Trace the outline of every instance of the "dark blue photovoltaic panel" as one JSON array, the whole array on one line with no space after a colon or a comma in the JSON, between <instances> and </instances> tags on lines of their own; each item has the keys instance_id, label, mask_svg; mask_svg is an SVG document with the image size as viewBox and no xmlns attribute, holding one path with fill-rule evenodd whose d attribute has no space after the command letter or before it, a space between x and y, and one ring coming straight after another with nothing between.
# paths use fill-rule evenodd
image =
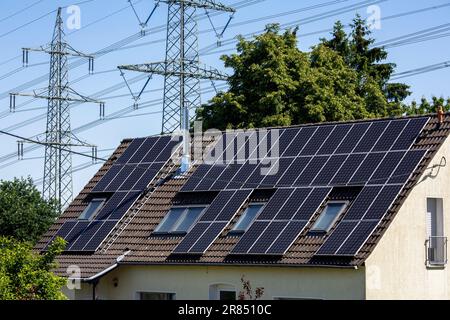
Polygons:
<instances>
[{"instance_id":1,"label":"dark blue photovoltaic panel","mask_svg":"<svg viewBox=\"0 0 450 320\"><path fill-rule=\"evenodd\" d=\"M95 218L97 220L107 220L114 211L120 204L123 201L127 194L127 192L115 192L111 197L106 203L100 211Z\"/></svg>"},{"instance_id":2,"label":"dark blue photovoltaic panel","mask_svg":"<svg viewBox=\"0 0 450 320\"><path fill-rule=\"evenodd\" d=\"M56 237L66 238L70 232L75 226L78 222L79 221L68 221L63 224L58 231L55 236Z\"/></svg>"},{"instance_id":3,"label":"dark blue photovoltaic panel","mask_svg":"<svg viewBox=\"0 0 450 320\"><path fill-rule=\"evenodd\" d=\"M91 223L88 221L78 221L77 223L68 234L68 235L64 237L64 241L65 239L67 243L67 247L70 247L74 242L83 232L88 226Z\"/></svg>"},{"instance_id":4,"label":"dark blue photovoltaic panel","mask_svg":"<svg viewBox=\"0 0 450 320\"><path fill-rule=\"evenodd\" d=\"M279 211L275 217L275 220L291 220L299 209L299 208L306 199L313 189L311 188L300 188L295 190L291 196L284 204L284 206L280 207Z\"/></svg>"},{"instance_id":5,"label":"dark blue photovoltaic panel","mask_svg":"<svg viewBox=\"0 0 450 320\"><path fill-rule=\"evenodd\" d=\"M254 190L237 190L232 196L230 200L227 205L223 208L222 209L218 215L215 220L220 221L229 222L234 216L248 198L252 192Z\"/></svg>"},{"instance_id":6,"label":"dark blue photovoltaic panel","mask_svg":"<svg viewBox=\"0 0 450 320\"><path fill-rule=\"evenodd\" d=\"M416 119L411 119L405 129L399 137L391 150L406 150L410 148L417 138L419 134L427 122L428 122L429 118L420 118Z\"/></svg>"},{"instance_id":7,"label":"dark blue photovoltaic panel","mask_svg":"<svg viewBox=\"0 0 450 320\"><path fill-rule=\"evenodd\" d=\"M266 221L255 221L241 238L234 248L232 249L231 254L246 254L256 241L270 224L270 222Z\"/></svg>"},{"instance_id":8,"label":"dark blue photovoltaic panel","mask_svg":"<svg viewBox=\"0 0 450 320\"><path fill-rule=\"evenodd\" d=\"M139 139L135 139L131 142L129 146L122 154L116 162L118 164L123 164L128 162L134 154L139 148L145 140L145 138L141 138Z\"/></svg>"},{"instance_id":9,"label":"dark blue photovoltaic panel","mask_svg":"<svg viewBox=\"0 0 450 320\"><path fill-rule=\"evenodd\" d=\"M277 184L278 187L291 187L309 163L311 161L312 157L299 157L294 159L294 161L289 169L285 171L282 177L278 183Z\"/></svg>"},{"instance_id":10,"label":"dark blue photovoltaic panel","mask_svg":"<svg viewBox=\"0 0 450 320\"><path fill-rule=\"evenodd\" d=\"M119 191L124 191L133 190L133 188L136 183L143 175L146 171L147 169L147 165L139 165L134 167L134 169L131 174L127 177L119 189Z\"/></svg>"},{"instance_id":11,"label":"dark blue photovoltaic panel","mask_svg":"<svg viewBox=\"0 0 450 320\"><path fill-rule=\"evenodd\" d=\"M164 164L162 163L154 163L150 165L150 166L142 176L136 183L132 190L141 191L145 190L155 177L162 168Z\"/></svg>"},{"instance_id":12,"label":"dark blue photovoltaic panel","mask_svg":"<svg viewBox=\"0 0 450 320\"><path fill-rule=\"evenodd\" d=\"M156 159L159 155L167 146L170 141L171 137L161 137L156 141L151 149L144 157L145 158L141 159L141 163L150 163L155 162Z\"/></svg>"},{"instance_id":13,"label":"dark blue photovoltaic panel","mask_svg":"<svg viewBox=\"0 0 450 320\"><path fill-rule=\"evenodd\" d=\"M281 158L279 161L273 160L271 169L265 177L262 182L263 187L272 187L276 186L278 181L291 165L295 159L291 158Z\"/></svg>"},{"instance_id":14,"label":"dark blue photovoltaic panel","mask_svg":"<svg viewBox=\"0 0 450 320\"><path fill-rule=\"evenodd\" d=\"M301 155L316 155L318 151L318 149L330 135L334 129L336 127L332 126L322 126L317 129L317 130L313 136L304 148L301 153Z\"/></svg>"},{"instance_id":15,"label":"dark blue photovoltaic panel","mask_svg":"<svg viewBox=\"0 0 450 320\"><path fill-rule=\"evenodd\" d=\"M219 193L204 213L201 218L200 221L205 222L211 222L215 221L217 217L236 192L237 191L231 190L229 191L225 190Z\"/></svg>"},{"instance_id":16,"label":"dark blue photovoltaic panel","mask_svg":"<svg viewBox=\"0 0 450 320\"><path fill-rule=\"evenodd\" d=\"M83 251L89 251L93 252L97 250L98 248L115 227L117 225L118 221L105 221L93 238L92 238L84 248Z\"/></svg>"},{"instance_id":17,"label":"dark blue photovoltaic panel","mask_svg":"<svg viewBox=\"0 0 450 320\"><path fill-rule=\"evenodd\" d=\"M332 189L330 188L315 188L309 195L308 197L298 210L293 219L296 220L304 220L309 221L313 215L318 209L326 199Z\"/></svg>"},{"instance_id":18,"label":"dark blue photovoltaic panel","mask_svg":"<svg viewBox=\"0 0 450 320\"><path fill-rule=\"evenodd\" d=\"M210 226L192 247L188 252L188 253L195 254L203 254L211 245L223 231L226 226L229 223L225 222L216 222L211 224L210 225Z\"/></svg>"},{"instance_id":19,"label":"dark blue photovoltaic panel","mask_svg":"<svg viewBox=\"0 0 450 320\"><path fill-rule=\"evenodd\" d=\"M358 143L364 135L369 127L371 123L361 123L359 124L354 124L349 133L339 146L335 153L340 154L346 154L350 153L354 150Z\"/></svg>"},{"instance_id":20,"label":"dark blue photovoltaic panel","mask_svg":"<svg viewBox=\"0 0 450 320\"><path fill-rule=\"evenodd\" d=\"M137 199L141 193L142 192L129 192L125 197L118 207L113 211L109 218L111 220L118 220L122 219L122 218L132 206Z\"/></svg>"},{"instance_id":21,"label":"dark blue photovoltaic panel","mask_svg":"<svg viewBox=\"0 0 450 320\"><path fill-rule=\"evenodd\" d=\"M396 183L403 184L408 180L412 173L421 161L425 155L427 151L425 150L415 150L413 151L409 151L403 159L396 170L391 178L387 183L394 184Z\"/></svg>"},{"instance_id":22,"label":"dark blue photovoltaic panel","mask_svg":"<svg viewBox=\"0 0 450 320\"><path fill-rule=\"evenodd\" d=\"M392 174L399 164L401 160L404 156L406 152L392 152L387 154L370 179L369 184L385 184L389 179Z\"/></svg>"},{"instance_id":23,"label":"dark blue photovoltaic panel","mask_svg":"<svg viewBox=\"0 0 450 320\"><path fill-rule=\"evenodd\" d=\"M272 255L282 255L286 252L299 236L306 226L308 221L291 221L280 236L278 238L269 248L266 253Z\"/></svg>"},{"instance_id":24,"label":"dark blue photovoltaic panel","mask_svg":"<svg viewBox=\"0 0 450 320\"><path fill-rule=\"evenodd\" d=\"M319 250L317 251L316 255L334 255L354 229L357 226L358 222L354 221L346 222L342 221L329 237L326 240Z\"/></svg>"},{"instance_id":25,"label":"dark blue photovoltaic panel","mask_svg":"<svg viewBox=\"0 0 450 320\"><path fill-rule=\"evenodd\" d=\"M240 169L232 180L227 186L226 189L237 189L242 188L247 180L253 173L256 169L258 165L256 164L246 163L242 165Z\"/></svg>"},{"instance_id":26,"label":"dark blue photovoltaic panel","mask_svg":"<svg viewBox=\"0 0 450 320\"><path fill-rule=\"evenodd\" d=\"M170 159L172 155L176 150L180 143L179 139L173 141L170 139L169 138L165 147L156 158L155 161L156 162L166 162Z\"/></svg>"},{"instance_id":27,"label":"dark blue photovoltaic panel","mask_svg":"<svg viewBox=\"0 0 450 320\"><path fill-rule=\"evenodd\" d=\"M316 131L318 127L307 127L305 128L301 128L300 132L292 142L292 143L282 156L283 157L294 157L298 156L305 146L310 139Z\"/></svg>"},{"instance_id":28,"label":"dark blue photovoltaic panel","mask_svg":"<svg viewBox=\"0 0 450 320\"><path fill-rule=\"evenodd\" d=\"M149 153L159 140L161 138L157 137L149 137L145 139L145 140L140 146L139 148L129 160L128 163L133 164L137 164L141 162L147 154L148 153Z\"/></svg>"},{"instance_id":29,"label":"dark blue photovoltaic panel","mask_svg":"<svg viewBox=\"0 0 450 320\"><path fill-rule=\"evenodd\" d=\"M104 222L102 221L94 221L89 224L89 225L79 237L73 244L71 247L68 247L68 251L83 251L83 249L92 238L98 231Z\"/></svg>"},{"instance_id":30,"label":"dark blue photovoltaic panel","mask_svg":"<svg viewBox=\"0 0 450 320\"><path fill-rule=\"evenodd\" d=\"M366 157L366 154L351 154L347 159L343 165L336 174L330 184L335 186L348 184L350 180Z\"/></svg>"},{"instance_id":31,"label":"dark blue photovoltaic panel","mask_svg":"<svg viewBox=\"0 0 450 320\"><path fill-rule=\"evenodd\" d=\"M120 165L113 165L108 171L97 184L94 188L92 192L104 192L106 187L107 187L124 166Z\"/></svg>"},{"instance_id":32,"label":"dark blue photovoltaic panel","mask_svg":"<svg viewBox=\"0 0 450 320\"><path fill-rule=\"evenodd\" d=\"M173 253L187 253L190 249L197 241L203 234L208 228L211 224L212 223L206 222L198 222L193 228L184 238L177 246L173 251Z\"/></svg>"},{"instance_id":33,"label":"dark blue photovoltaic panel","mask_svg":"<svg viewBox=\"0 0 450 320\"><path fill-rule=\"evenodd\" d=\"M319 173L315 180L313 181L312 185L318 186L323 185L328 185L333 177L336 173L342 166L347 158L347 155L336 155L331 157L327 163L322 169Z\"/></svg>"},{"instance_id":34,"label":"dark blue photovoltaic panel","mask_svg":"<svg viewBox=\"0 0 450 320\"><path fill-rule=\"evenodd\" d=\"M385 153L370 153L366 158L349 182L351 184L358 185L362 185L366 184L369 179L372 175L374 171L378 166L385 156Z\"/></svg>"},{"instance_id":35,"label":"dark blue photovoltaic panel","mask_svg":"<svg viewBox=\"0 0 450 320\"><path fill-rule=\"evenodd\" d=\"M211 190L221 190L225 189L225 188L241 168L243 166L240 164L229 164L226 168L222 173L212 185L210 189Z\"/></svg>"},{"instance_id":36,"label":"dark blue photovoltaic panel","mask_svg":"<svg viewBox=\"0 0 450 320\"><path fill-rule=\"evenodd\" d=\"M201 164L196 170L194 173L181 190L181 191L185 192L194 191L196 187L207 174L207 172L211 169L211 165Z\"/></svg>"},{"instance_id":37,"label":"dark blue photovoltaic panel","mask_svg":"<svg viewBox=\"0 0 450 320\"><path fill-rule=\"evenodd\" d=\"M408 122L408 120L399 120L397 121L391 121L388 127L375 146L372 151L374 152L385 151L389 151L393 145L395 141L396 141Z\"/></svg>"},{"instance_id":38,"label":"dark blue photovoltaic panel","mask_svg":"<svg viewBox=\"0 0 450 320\"><path fill-rule=\"evenodd\" d=\"M363 189L355 200L351 207L345 216L343 221L354 220L358 220L362 219L365 214L372 204L377 197L382 188L383 187L377 186L368 186Z\"/></svg>"},{"instance_id":39,"label":"dark blue photovoltaic panel","mask_svg":"<svg viewBox=\"0 0 450 320\"><path fill-rule=\"evenodd\" d=\"M315 156L311 161L300 176L299 177L294 184L294 186L307 186L311 185L311 184L319 172L326 163L330 157L328 156Z\"/></svg>"},{"instance_id":40,"label":"dark blue photovoltaic panel","mask_svg":"<svg viewBox=\"0 0 450 320\"><path fill-rule=\"evenodd\" d=\"M269 248L275 239L277 239L288 224L288 221L273 221L267 228L258 240L254 244L252 248L247 253L254 254L264 254Z\"/></svg>"},{"instance_id":41,"label":"dark blue photovoltaic panel","mask_svg":"<svg viewBox=\"0 0 450 320\"><path fill-rule=\"evenodd\" d=\"M352 126L350 125L338 125L328 138L320 149L318 153L318 154L323 155L332 155L341 143L342 141L347 135Z\"/></svg>"},{"instance_id":42,"label":"dark blue photovoltaic panel","mask_svg":"<svg viewBox=\"0 0 450 320\"><path fill-rule=\"evenodd\" d=\"M123 166L121 170L116 176L104 190L104 191L109 192L114 192L118 191L120 187L127 178L133 171L135 167L135 166L126 164L128 165Z\"/></svg>"},{"instance_id":43,"label":"dark blue photovoltaic panel","mask_svg":"<svg viewBox=\"0 0 450 320\"><path fill-rule=\"evenodd\" d=\"M294 193L295 189L278 189L273 195L268 202L261 213L260 214L258 218L258 220L273 220L274 218L285 203L291 196Z\"/></svg>"},{"instance_id":44,"label":"dark blue photovoltaic panel","mask_svg":"<svg viewBox=\"0 0 450 320\"><path fill-rule=\"evenodd\" d=\"M378 221L362 221L351 234L342 246L336 253L338 255L351 256L355 256L359 250L362 246L367 240L376 228L379 223Z\"/></svg>"},{"instance_id":45,"label":"dark blue photovoltaic panel","mask_svg":"<svg viewBox=\"0 0 450 320\"><path fill-rule=\"evenodd\" d=\"M378 196L366 214L363 219L366 220L380 220L386 215L387 211L391 206L394 201L397 197L402 187L403 186L394 185L392 186L385 186Z\"/></svg>"},{"instance_id":46,"label":"dark blue photovoltaic panel","mask_svg":"<svg viewBox=\"0 0 450 320\"><path fill-rule=\"evenodd\" d=\"M198 191L208 191L212 186L218 178L224 171L226 167L225 165L219 165L215 164L217 165L212 166L210 170L197 186L195 190Z\"/></svg>"},{"instance_id":47,"label":"dark blue photovoltaic panel","mask_svg":"<svg viewBox=\"0 0 450 320\"><path fill-rule=\"evenodd\" d=\"M369 129L367 130L365 134L362 138L353 152L357 153L364 152L370 152L380 137L384 132L389 123L388 121L381 121L377 122L373 122Z\"/></svg>"},{"instance_id":48,"label":"dark blue photovoltaic panel","mask_svg":"<svg viewBox=\"0 0 450 320\"><path fill-rule=\"evenodd\" d=\"M282 134L279 141L279 145L280 155L284 154L293 142L298 134L302 131L301 130L297 128L292 128L294 129L288 129L284 131L283 136Z\"/></svg>"}]
</instances>

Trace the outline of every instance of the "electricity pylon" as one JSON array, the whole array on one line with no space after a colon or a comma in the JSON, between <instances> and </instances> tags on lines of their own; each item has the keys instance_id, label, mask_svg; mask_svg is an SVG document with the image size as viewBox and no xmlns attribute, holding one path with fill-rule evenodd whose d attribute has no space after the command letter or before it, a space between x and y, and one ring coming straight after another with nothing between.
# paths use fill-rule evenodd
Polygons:
<instances>
[{"instance_id":1,"label":"electricity pylon","mask_svg":"<svg viewBox=\"0 0 450 320\"><path fill-rule=\"evenodd\" d=\"M69 86L68 67L68 56L72 56L89 59L89 72L93 73L93 56L84 54L71 47L65 40L65 34L63 28L63 20L61 14L61 7L57 12L57 17L52 40L50 44L36 49L28 48L23 48L23 64L27 66L30 51L44 52L50 55L50 72L48 88L39 89L29 93L10 93L10 108L13 113L16 107L16 96L32 97L36 99L44 99L48 100L47 121L46 133L36 136L34 140L19 141L19 159L23 159L23 144L27 142L40 144L45 146L45 153L43 195L46 199L53 199L57 201L61 212L73 199L72 174L72 158L71 149L76 147L91 148L93 159L97 158L97 147L93 145L80 140L71 132L70 109L70 103L75 102L79 103L92 102L100 105L100 116L104 117L104 103L79 94Z\"/></svg>"},{"instance_id":2,"label":"electricity pylon","mask_svg":"<svg viewBox=\"0 0 450 320\"><path fill-rule=\"evenodd\" d=\"M228 12L234 14L237 10L212 0L162 0L156 2L156 7L162 2L168 4L168 13L166 47L166 57L163 62L118 66L123 77L123 70L127 70L148 73L152 75L156 74L164 76L164 88L162 134L168 134L180 130L184 133L182 171L184 172L190 167L190 146L188 137L191 118L189 114L190 110L194 110L201 105L200 79L219 80L227 80L228 76L215 69L201 65L199 60L198 43L198 27L196 17L197 9L204 9L209 18L208 10ZM155 10L154 9L145 23L141 23L141 27L144 27ZM232 15L224 30L232 19ZM136 96L135 100L141 96Z\"/></svg>"}]
</instances>

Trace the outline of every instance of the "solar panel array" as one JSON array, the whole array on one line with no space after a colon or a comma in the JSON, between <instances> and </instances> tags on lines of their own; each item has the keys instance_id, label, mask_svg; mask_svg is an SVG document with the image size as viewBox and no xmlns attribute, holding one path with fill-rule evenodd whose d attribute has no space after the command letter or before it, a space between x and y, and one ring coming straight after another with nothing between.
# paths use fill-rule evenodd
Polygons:
<instances>
[{"instance_id":1,"label":"solar panel array","mask_svg":"<svg viewBox=\"0 0 450 320\"><path fill-rule=\"evenodd\" d=\"M104 198L108 194L108 199L92 221L78 220L65 222L55 235L64 238L67 242L66 251L81 252L89 252L96 251L103 241L107 237L152 181L161 169L170 158L179 142L171 140L170 136L155 137L134 139L119 158L93 189L91 193L91 198Z\"/></svg>"},{"instance_id":2,"label":"solar panel array","mask_svg":"<svg viewBox=\"0 0 450 320\"><path fill-rule=\"evenodd\" d=\"M317 254L354 256L374 231L425 154L425 150L410 150L413 144L428 121L429 117L409 118L347 124L328 125L226 134L218 141L214 160L200 165L196 171L184 186L182 192L220 191L220 193L258 189L278 189L252 226L241 238L231 253L238 255L283 255L304 230L317 210L326 200L333 187L348 187L361 186L362 190L342 222L328 238ZM213 242L219 234L209 225L210 233L205 223L200 222L174 252L191 250L199 254L201 250L192 250L194 243L188 250L179 248L187 238L198 239L200 234L212 234L204 242ZM228 223L224 220L216 228L222 230Z\"/></svg>"},{"instance_id":3,"label":"solar panel array","mask_svg":"<svg viewBox=\"0 0 450 320\"><path fill-rule=\"evenodd\" d=\"M202 216L199 221L174 250L173 253L180 254L200 254L204 253L223 231L228 224L251 194L252 190L238 190L230 191L226 190L219 193L217 196Z\"/></svg>"}]
</instances>

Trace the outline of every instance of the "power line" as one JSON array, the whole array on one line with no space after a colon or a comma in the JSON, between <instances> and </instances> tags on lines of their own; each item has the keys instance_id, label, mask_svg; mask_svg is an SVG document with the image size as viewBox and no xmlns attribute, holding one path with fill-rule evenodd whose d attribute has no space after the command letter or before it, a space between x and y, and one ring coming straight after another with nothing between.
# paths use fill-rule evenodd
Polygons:
<instances>
[{"instance_id":1,"label":"power line","mask_svg":"<svg viewBox=\"0 0 450 320\"><path fill-rule=\"evenodd\" d=\"M35 6L44 1L45 0L38 0L30 5L23 8L13 13L8 16L1 19L0 18L0 23L1 23L20 14L25 12Z\"/></svg>"}]
</instances>

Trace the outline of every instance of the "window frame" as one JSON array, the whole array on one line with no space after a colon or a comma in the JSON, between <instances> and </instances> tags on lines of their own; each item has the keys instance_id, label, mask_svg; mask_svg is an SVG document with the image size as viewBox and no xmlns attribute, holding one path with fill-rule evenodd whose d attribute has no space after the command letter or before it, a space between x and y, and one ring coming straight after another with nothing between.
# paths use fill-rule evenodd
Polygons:
<instances>
[{"instance_id":1,"label":"window frame","mask_svg":"<svg viewBox=\"0 0 450 320\"><path fill-rule=\"evenodd\" d=\"M329 232L333 227L342 215L347 209L349 207L350 201L346 200L331 200L326 203L326 204L325 208L321 211L320 215L311 227L310 231L311 233L320 234L325 234ZM342 208L339 211L329 225L327 229L316 229L317 224L318 224L325 214L327 209L330 204L343 204Z\"/></svg>"},{"instance_id":2,"label":"window frame","mask_svg":"<svg viewBox=\"0 0 450 320\"><path fill-rule=\"evenodd\" d=\"M104 198L94 198L89 201L88 205L83 211L78 218L79 221L91 221L96 220L93 218L95 218L104 206L105 204L108 200L105 196ZM82 218L82 217L88 209L89 209L93 202L101 202L101 203L90 216L89 218Z\"/></svg>"},{"instance_id":3,"label":"window frame","mask_svg":"<svg viewBox=\"0 0 450 320\"><path fill-rule=\"evenodd\" d=\"M254 222L259 216L265 207L267 203L265 202L253 202L248 205L238 220L233 227L231 231L230 229L229 235L236 236L241 235L246 233L253 224ZM248 210L251 206L261 206L261 207L258 211L253 219L249 224L245 230L239 229L241 230L235 230L235 227L237 227L243 219L245 216Z\"/></svg>"},{"instance_id":4,"label":"window frame","mask_svg":"<svg viewBox=\"0 0 450 320\"><path fill-rule=\"evenodd\" d=\"M154 235L184 235L190 232L192 229L200 219L209 205L185 205L187 206L180 205L171 207L169 211L163 219L158 225L153 232ZM189 210L194 208L203 208L203 209L198 216L193 222L191 226L185 231L175 231L183 222L187 216ZM170 213L175 209L184 209L180 216L174 223L171 229L168 231L163 232L157 230L168 220Z\"/></svg>"}]
</instances>

